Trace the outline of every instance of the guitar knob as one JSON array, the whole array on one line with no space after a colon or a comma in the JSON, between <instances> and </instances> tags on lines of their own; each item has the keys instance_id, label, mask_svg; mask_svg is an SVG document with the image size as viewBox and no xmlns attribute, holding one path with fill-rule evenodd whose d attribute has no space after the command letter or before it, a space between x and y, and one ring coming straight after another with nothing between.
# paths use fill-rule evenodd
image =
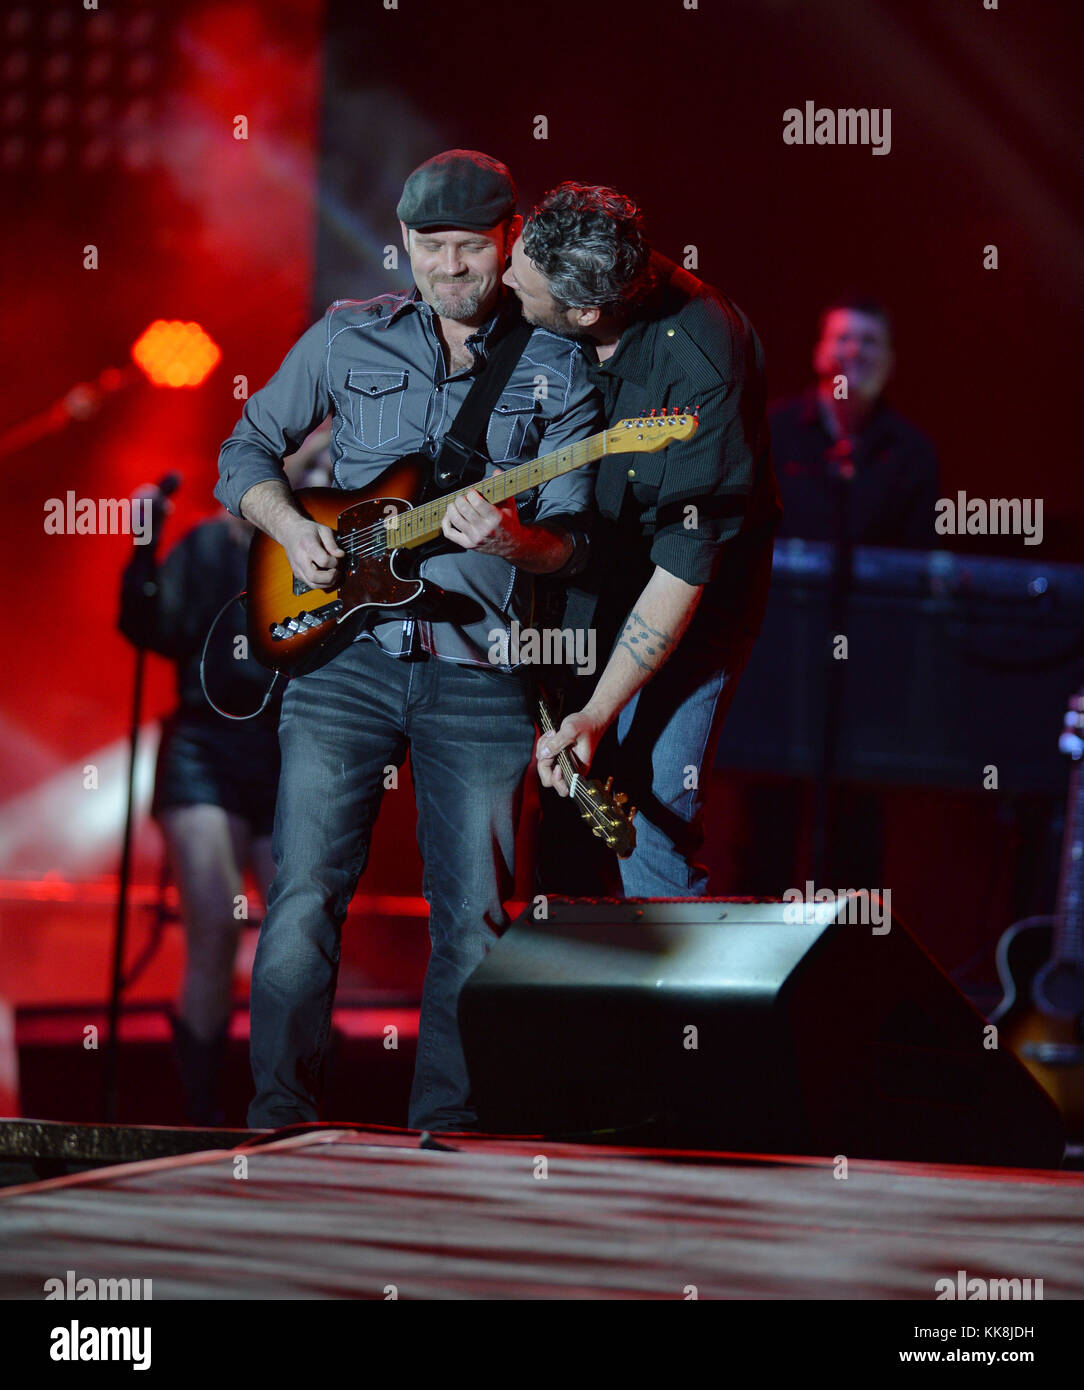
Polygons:
<instances>
[{"instance_id":1,"label":"guitar knob","mask_svg":"<svg viewBox=\"0 0 1084 1390\"><path fill-rule=\"evenodd\" d=\"M622 791L614 797L614 801L617 806L624 806L628 799L628 795Z\"/></svg>"}]
</instances>

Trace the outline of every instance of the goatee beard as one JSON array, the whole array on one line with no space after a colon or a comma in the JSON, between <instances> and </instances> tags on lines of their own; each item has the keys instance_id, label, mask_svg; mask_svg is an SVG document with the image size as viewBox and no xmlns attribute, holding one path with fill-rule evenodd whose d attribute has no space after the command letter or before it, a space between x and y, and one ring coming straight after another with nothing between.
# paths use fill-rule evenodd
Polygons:
<instances>
[{"instance_id":1,"label":"goatee beard","mask_svg":"<svg viewBox=\"0 0 1084 1390\"><path fill-rule=\"evenodd\" d=\"M431 286L432 307L440 317L458 321L474 317L478 312L480 301L480 290L476 287L467 293L444 296L439 285Z\"/></svg>"}]
</instances>

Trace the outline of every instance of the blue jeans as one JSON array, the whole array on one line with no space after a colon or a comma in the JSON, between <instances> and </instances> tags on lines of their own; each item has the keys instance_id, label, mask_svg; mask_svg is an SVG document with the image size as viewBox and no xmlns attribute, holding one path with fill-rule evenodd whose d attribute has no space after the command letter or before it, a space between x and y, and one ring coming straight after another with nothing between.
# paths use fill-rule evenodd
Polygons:
<instances>
[{"instance_id":1,"label":"blue jeans","mask_svg":"<svg viewBox=\"0 0 1084 1390\"><path fill-rule=\"evenodd\" d=\"M708 871L695 861L703 842L703 808L721 728L752 648L753 638L741 631L722 644L715 633L705 642L698 614L674 656L620 713L616 725L616 751L606 763L606 771L614 773L616 790L624 790L639 809L635 822L638 843L631 856L618 862L625 897L705 897L708 891Z\"/></svg>"},{"instance_id":2,"label":"blue jeans","mask_svg":"<svg viewBox=\"0 0 1084 1390\"><path fill-rule=\"evenodd\" d=\"M407 1121L412 1128L452 1128L475 1120L457 1022L458 992L507 924L502 902L511 885L515 828L523 777L532 753L534 728L529 690L517 676L430 659L398 661L367 640L353 642L323 667L289 681L279 722L282 763L272 843L276 871L256 952L251 987L251 1061L256 1094L248 1113L249 1126L260 1129L316 1120L337 977L342 923L368 856L369 844L390 769L400 767L410 749L432 950L423 988L417 1059Z\"/></svg>"},{"instance_id":3,"label":"blue jeans","mask_svg":"<svg viewBox=\"0 0 1084 1390\"><path fill-rule=\"evenodd\" d=\"M711 612L698 612L673 657L626 706L597 749L590 775L601 781L612 774L616 791L625 792L639 813L636 818L637 847L628 859L619 860L580 824L578 808L550 793L543 794L537 890L576 897L615 895L630 897L704 897L708 891L708 872L695 861L703 842L703 808L720 731L755 639L742 629L721 633ZM574 678L566 695L565 713L581 708L589 692L580 697Z\"/></svg>"}]
</instances>

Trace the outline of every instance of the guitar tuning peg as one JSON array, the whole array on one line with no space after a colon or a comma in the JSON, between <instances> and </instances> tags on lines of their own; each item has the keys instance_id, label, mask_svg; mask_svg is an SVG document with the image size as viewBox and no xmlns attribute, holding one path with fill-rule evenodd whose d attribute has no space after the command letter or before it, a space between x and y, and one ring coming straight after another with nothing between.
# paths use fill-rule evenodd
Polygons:
<instances>
[{"instance_id":1,"label":"guitar tuning peg","mask_svg":"<svg viewBox=\"0 0 1084 1390\"><path fill-rule=\"evenodd\" d=\"M604 793L608 796L610 795L612 788L614 779L612 775L608 777L604 787Z\"/></svg>"},{"instance_id":2,"label":"guitar tuning peg","mask_svg":"<svg viewBox=\"0 0 1084 1390\"><path fill-rule=\"evenodd\" d=\"M617 806L624 806L628 799L628 794L621 792L614 797L614 801Z\"/></svg>"},{"instance_id":3,"label":"guitar tuning peg","mask_svg":"<svg viewBox=\"0 0 1084 1390\"><path fill-rule=\"evenodd\" d=\"M637 808L634 806L629 809L627 818L630 825L635 817L637 813Z\"/></svg>"}]
</instances>

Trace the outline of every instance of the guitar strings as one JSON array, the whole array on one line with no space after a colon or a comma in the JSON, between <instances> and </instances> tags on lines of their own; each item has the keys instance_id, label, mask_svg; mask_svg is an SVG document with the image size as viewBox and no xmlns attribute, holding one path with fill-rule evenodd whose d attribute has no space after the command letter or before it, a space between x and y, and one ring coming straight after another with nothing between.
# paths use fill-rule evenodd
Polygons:
<instances>
[{"instance_id":1,"label":"guitar strings","mask_svg":"<svg viewBox=\"0 0 1084 1390\"><path fill-rule=\"evenodd\" d=\"M388 526L386 520L348 534L345 538L336 536L347 553L360 558L388 551ZM596 458L609 452L604 443L609 437L616 434L618 427L614 427L586 440L578 441L567 448L567 452L573 460L568 471L572 471L592 461L591 450L603 441ZM548 460L557 458L566 451L558 450L551 454L520 464L502 476L506 482L520 470L528 470L538 463L544 467ZM445 512L448 504L472 489L465 488L442 499L433 499L438 503L443 501ZM553 479L541 478L539 482L526 484L528 488L538 486ZM679 423L675 417L672 421L660 416L659 424ZM405 515L419 508L409 506L406 511L396 515ZM511 496L525 489L517 485ZM503 500L509 500L507 492ZM431 506L432 502L421 505ZM560 470L554 476L560 476Z\"/></svg>"},{"instance_id":2,"label":"guitar strings","mask_svg":"<svg viewBox=\"0 0 1084 1390\"><path fill-rule=\"evenodd\" d=\"M347 553L358 558L374 555L388 550L388 525L385 520L337 538ZM580 453L585 456L571 463L570 472L591 461L591 449L583 446L593 445L596 440L612 433L608 430L590 440L578 441L569 447L567 451L574 461ZM526 461L502 476L507 483L521 468L527 477L526 471L540 462L545 467L547 460L557 457L564 452L559 450L538 459ZM464 488L443 498L421 505L426 506L443 503L445 512L449 503L472 489ZM529 483L527 487L534 487L553 480L542 477L537 483ZM396 515L405 515L419 508L408 507L406 511ZM525 489L516 486L511 495ZM608 452L603 448L602 453Z\"/></svg>"},{"instance_id":3,"label":"guitar strings","mask_svg":"<svg viewBox=\"0 0 1084 1390\"><path fill-rule=\"evenodd\" d=\"M610 823L607 817L595 804L590 793L582 784L582 774L577 774L567 750L561 750L557 759L574 796L586 808L597 826L609 829ZM539 719L544 733L554 732L555 728L547 710L544 718ZM577 779L573 781L573 774Z\"/></svg>"}]
</instances>

